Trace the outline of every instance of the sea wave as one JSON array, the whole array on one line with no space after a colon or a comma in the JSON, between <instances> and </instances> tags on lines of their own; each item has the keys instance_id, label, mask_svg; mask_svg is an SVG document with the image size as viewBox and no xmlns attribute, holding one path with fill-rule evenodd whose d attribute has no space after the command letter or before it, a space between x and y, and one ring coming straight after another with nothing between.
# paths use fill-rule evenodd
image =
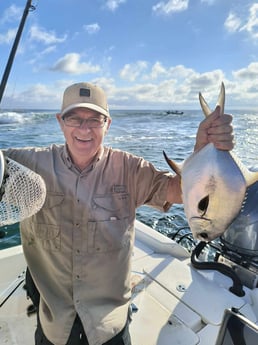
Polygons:
<instances>
[{"instance_id":1,"label":"sea wave","mask_svg":"<svg viewBox=\"0 0 258 345\"><path fill-rule=\"evenodd\" d=\"M0 125L12 124L17 123L22 123L26 120L25 119L23 115L24 114L13 112L4 112L0 113Z\"/></svg>"},{"instance_id":2,"label":"sea wave","mask_svg":"<svg viewBox=\"0 0 258 345\"><path fill-rule=\"evenodd\" d=\"M32 111L25 110L23 111L4 111L0 112L0 125L11 125L17 123L22 124L28 122L32 122L45 120L54 116L55 112L53 111L38 111L30 110Z\"/></svg>"}]
</instances>

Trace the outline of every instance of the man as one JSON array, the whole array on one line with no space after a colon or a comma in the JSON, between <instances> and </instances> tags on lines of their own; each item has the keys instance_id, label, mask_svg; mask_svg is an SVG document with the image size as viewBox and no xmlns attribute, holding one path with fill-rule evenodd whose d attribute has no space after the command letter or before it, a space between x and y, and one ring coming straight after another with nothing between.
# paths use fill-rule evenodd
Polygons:
<instances>
[{"instance_id":1,"label":"man","mask_svg":"<svg viewBox=\"0 0 258 345\"><path fill-rule=\"evenodd\" d=\"M111 119L105 94L103 90L96 86L88 83L77 83L67 88L64 93L61 113L56 115L66 141L66 145L53 145L47 148L8 149L6 153L11 158L32 169L44 178L47 189L47 196L43 208L35 215L21 223L21 235L24 252L31 275L39 293L38 324L35 336L36 344L51 345L75 345L79 344L100 345L131 345L128 329L128 309L130 301L130 264L134 238L134 221L136 208L144 204L163 210L165 206L182 202L179 177L155 169L153 165L143 159L124 152L103 146L103 140L111 124ZM200 124L196 139L195 151L199 149L209 142L213 142L218 149L229 150L233 147L231 115L219 115L219 107L214 113Z\"/></svg>"}]
</instances>

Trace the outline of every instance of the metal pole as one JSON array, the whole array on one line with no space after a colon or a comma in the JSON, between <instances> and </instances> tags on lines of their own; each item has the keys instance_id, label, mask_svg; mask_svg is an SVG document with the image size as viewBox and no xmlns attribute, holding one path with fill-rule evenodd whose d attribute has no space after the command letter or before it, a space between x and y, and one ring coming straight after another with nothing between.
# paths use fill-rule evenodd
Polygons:
<instances>
[{"instance_id":1,"label":"metal pole","mask_svg":"<svg viewBox=\"0 0 258 345\"><path fill-rule=\"evenodd\" d=\"M4 72L0 86L0 103L1 103L3 95L6 85L10 72L13 62L16 52L21 36L24 26L26 19L30 9L33 10L36 8L31 4L32 0L27 0L27 3L25 8L23 14L17 33L12 47L6 67Z\"/></svg>"}]
</instances>

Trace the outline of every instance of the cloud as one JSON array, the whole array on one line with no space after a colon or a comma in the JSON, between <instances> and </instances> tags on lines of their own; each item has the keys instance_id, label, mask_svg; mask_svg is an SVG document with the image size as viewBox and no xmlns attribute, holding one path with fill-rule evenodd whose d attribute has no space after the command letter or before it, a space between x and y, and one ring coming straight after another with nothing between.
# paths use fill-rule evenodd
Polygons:
<instances>
[{"instance_id":1,"label":"cloud","mask_svg":"<svg viewBox=\"0 0 258 345\"><path fill-rule=\"evenodd\" d=\"M120 72L119 74L122 79L132 82L136 80L136 78L140 76L143 71L146 70L146 69L148 65L146 61L137 61L136 63L130 64L126 64Z\"/></svg>"},{"instance_id":2,"label":"cloud","mask_svg":"<svg viewBox=\"0 0 258 345\"><path fill-rule=\"evenodd\" d=\"M152 79L156 79L160 77L165 75L166 73L166 71L165 66L164 68L160 62L156 62L152 67L150 75L151 80Z\"/></svg>"},{"instance_id":3,"label":"cloud","mask_svg":"<svg viewBox=\"0 0 258 345\"><path fill-rule=\"evenodd\" d=\"M255 3L250 6L249 11L249 16L245 19L239 15L231 11L228 16L224 24L225 28L230 32L232 33L239 32L246 32L250 35L252 39L256 40L258 37L258 3Z\"/></svg>"},{"instance_id":4,"label":"cloud","mask_svg":"<svg viewBox=\"0 0 258 345\"><path fill-rule=\"evenodd\" d=\"M188 7L189 0L170 0L165 3L166 2L162 1L158 3L152 7L153 12L155 12L158 14L163 14L168 15L172 13L183 11L187 9Z\"/></svg>"},{"instance_id":5,"label":"cloud","mask_svg":"<svg viewBox=\"0 0 258 345\"><path fill-rule=\"evenodd\" d=\"M246 24L241 29L241 31L246 31L250 34L252 38L257 39L258 37L258 3L255 3L250 7L249 12L250 15Z\"/></svg>"},{"instance_id":6,"label":"cloud","mask_svg":"<svg viewBox=\"0 0 258 345\"><path fill-rule=\"evenodd\" d=\"M0 19L0 23L3 24L8 22L8 23L12 22L16 22L20 20L21 16L22 16L23 10L21 7L17 7L16 5L12 5L4 11L3 14Z\"/></svg>"},{"instance_id":7,"label":"cloud","mask_svg":"<svg viewBox=\"0 0 258 345\"><path fill-rule=\"evenodd\" d=\"M44 43L42 44L50 45L63 42L67 39L67 35L65 35L62 37L57 37L55 33L55 32L52 31L48 32L44 29L34 25L34 26L31 27L29 32L30 38L31 40L36 41Z\"/></svg>"},{"instance_id":8,"label":"cloud","mask_svg":"<svg viewBox=\"0 0 258 345\"><path fill-rule=\"evenodd\" d=\"M95 73L100 71L100 66L98 65L93 65L90 63L80 62L80 55L76 53L71 53L67 54L62 58L57 61L51 69L51 70L60 72L65 73L78 75L79 74L91 73Z\"/></svg>"},{"instance_id":9,"label":"cloud","mask_svg":"<svg viewBox=\"0 0 258 345\"><path fill-rule=\"evenodd\" d=\"M234 32L238 31L241 26L241 19L235 14L231 12L230 12L224 24L225 28L230 32Z\"/></svg>"},{"instance_id":10,"label":"cloud","mask_svg":"<svg viewBox=\"0 0 258 345\"><path fill-rule=\"evenodd\" d=\"M4 34L0 34L0 44L9 44L14 41L16 35L17 29L11 29L7 31L8 32Z\"/></svg>"},{"instance_id":11,"label":"cloud","mask_svg":"<svg viewBox=\"0 0 258 345\"><path fill-rule=\"evenodd\" d=\"M98 23L94 23L92 24L84 25L83 27L85 31L89 34L93 34L97 33L100 29L100 27Z\"/></svg>"},{"instance_id":12,"label":"cloud","mask_svg":"<svg viewBox=\"0 0 258 345\"><path fill-rule=\"evenodd\" d=\"M107 0L105 5L109 10L114 11L122 4L126 2L126 0Z\"/></svg>"},{"instance_id":13,"label":"cloud","mask_svg":"<svg viewBox=\"0 0 258 345\"><path fill-rule=\"evenodd\" d=\"M240 69L236 71L233 71L232 73L235 79L243 81L244 80L251 80L256 81L257 79L258 71L258 62L254 62L252 63L251 63L245 68ZM257 85L258 85L258 81L257 80Z\"/></svg>"}]
</instances>

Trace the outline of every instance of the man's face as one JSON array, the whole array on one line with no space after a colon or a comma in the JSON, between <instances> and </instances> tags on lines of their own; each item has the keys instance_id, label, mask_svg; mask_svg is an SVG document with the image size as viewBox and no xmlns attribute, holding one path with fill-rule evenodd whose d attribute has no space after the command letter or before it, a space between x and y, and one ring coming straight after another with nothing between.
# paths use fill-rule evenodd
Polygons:
<instances>
[{"instance_id":1,"label":"man's face","mask_svg":"<svg viewBox=\"0 0 258 345\"><path fill-rule=\"evenodd\" d=\"M95 156L100 149L102 145L104 137L111 123L111 119L104 116L93 110L88 109L84 108L76 108L65 114L62 119L61 114L57 114L57 118L59 122L61 128L64 134L68 148L74 163L79 162L90 162ZM89 121L82 121L87 120Z\"/></svg>"}]
</instances>

